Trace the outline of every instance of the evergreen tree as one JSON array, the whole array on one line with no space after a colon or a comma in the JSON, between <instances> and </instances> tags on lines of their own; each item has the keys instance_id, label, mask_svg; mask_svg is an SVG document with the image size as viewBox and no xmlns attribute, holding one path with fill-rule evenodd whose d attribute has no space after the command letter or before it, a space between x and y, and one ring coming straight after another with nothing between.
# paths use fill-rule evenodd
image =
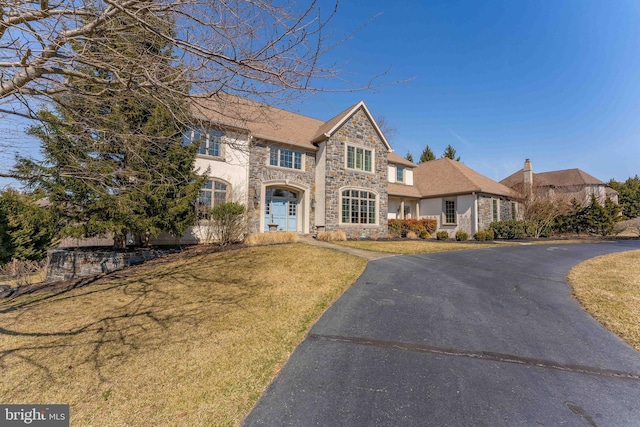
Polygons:
<instances>
[{"instance_id":1,"label":"evergreen tree","mask_svg":"<svg viewBox=\"0 0 640 427\"><path fill-rule=\"evenodd\" d=\"M420 163L426 162L428 161L435 160L435 156L429 145L426 145L420 157Z\"/></svg>"},{"instance_id":2,"label":"evergreen tree","mask_svg":"<svg viewBox=\"0 0 640 427\"><path fill-rule=\"evenodd\" d=\"M628 219L636 218L640 216L640 178L636 175L635 177L629 178L623 183L618 182L611 180L608 185L619 193L618 201L622 209L622 214Z\"/></svg>"},{"instance_id":3,"label":"evergreen tree","mask_svg":"<svg viewBox=\"0 0 640 427\"><path fill-rule=\"evenodd\" d=\"M38 205L32 196L19 193L15 190L6 190L0 194L0 215L1 219L0 242L0 262L6 262L13 258L20 260L41 260L47 257L47 250L50 246L55 234L54 219L49 210Z\"/></svg>"},{"instance_id":4,"label":"evergreen tree","mask_svg":"<svg viewBox=\"0 0 640 427\"><path fill-rule=\"evenodd\" d=\"M406 158L406 160L413 162L413 157L410 151L408 151L405 158Z\"/></svg>"},{"instance_id":5,"label":"evergreen tree","mask_svg":"<svg viewBox=\"0 0 640 427\"><path fill-rule=\"evenodd\" d=\"M459 155L456 159L456 150L450 145L448 145L445 150L442 156L442 158L448 158L452 160L459 161L460 161Z\"/></svg>"},{"instance_id":6,"label":"evergreen tree","mask_svg":"<svg viewBox=\"0 0 640 427\"><path fill-rule=\"evenodd\" d=\"M193 205L204 179L195 175L194 166L197 144L185 146L181 140L186 128L175 115L187 110L186 102L174 94L187 92L184 87L175 88L159 85L143 92L131 90L154 73L153 78L159 81L174 81L173 76L181 71L173 63L170 46L162 38L135 26L130 26L116 38L94 39L74 45L74 49L83 49L88 57L96 59L89 65L77 65L78 72L99 79L111 73L110 61L129 59L131 67L140 67L130 75L140 74L139 83L135 78L104 88L84 78L68 82L73 91L56 97L57 106L54 112L44 110L40 114L43 124L30 128L29 133L41 139L43 160L19 158L15 168L18 175L45 194L56 216L62 223L62 236L88 237L113 233L116 247L124 247L127 233L138 235L143 242L165 230L179 237L197 219ZM165 59L150 71L138 65L148 62L140 59L146 55ZM165 22L167 31L172 31L171 22ZM165 96L174 89L172 96Z\"/></svg>"}]
</instances>

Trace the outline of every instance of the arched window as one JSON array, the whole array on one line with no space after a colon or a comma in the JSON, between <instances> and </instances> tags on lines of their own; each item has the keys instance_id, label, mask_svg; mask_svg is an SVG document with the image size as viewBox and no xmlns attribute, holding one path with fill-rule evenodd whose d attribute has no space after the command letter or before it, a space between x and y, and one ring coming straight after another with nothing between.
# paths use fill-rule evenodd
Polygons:
<instances>
[{"instance_id":1,"label":"arched window","mask_svg":"<svg viewBox=\"0 0 640 427\"><path fill-rule=\"evenodd\" d=\"M377 220L376 205L376 194L372 192L352 189L342 191L341 216L341 222L344 224L376 224Z\"/></svg>"},{"instance_id":2,"label":"arched window","mask_svg":"<svg viewBox=\"0 0 640 427\"><path fill-rule=\"evenodd\" d=\"M226 202L229 185L223 182L216 180L208 180L200 190L197 205L198 219L204 219L208 218L210 209L222 203Z\"/></svg>"}]
</instances>

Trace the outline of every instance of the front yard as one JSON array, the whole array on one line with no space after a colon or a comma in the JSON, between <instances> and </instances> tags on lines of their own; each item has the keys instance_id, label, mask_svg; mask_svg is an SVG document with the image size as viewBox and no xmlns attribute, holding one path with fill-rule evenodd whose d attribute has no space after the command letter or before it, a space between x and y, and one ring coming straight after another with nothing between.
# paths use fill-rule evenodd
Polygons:
<instances>
[{"instance_id":1,"label":"front yard","mask_svg":"<svg viewBox=\"0 0 640 427\"><path fill-rule=\"evenodd\" d=\"M244 417L311 325L330 303L356 280L365 267L365 260L330 250L299 244L290 244L199 255L150 268L136 268L112 275L78 289L31 294L0 301L0 364L2 372L0 403L71 403L71 425L130 425L134 426L169 425L200 426L235 425Z\"/></svg>"}]
</instances>

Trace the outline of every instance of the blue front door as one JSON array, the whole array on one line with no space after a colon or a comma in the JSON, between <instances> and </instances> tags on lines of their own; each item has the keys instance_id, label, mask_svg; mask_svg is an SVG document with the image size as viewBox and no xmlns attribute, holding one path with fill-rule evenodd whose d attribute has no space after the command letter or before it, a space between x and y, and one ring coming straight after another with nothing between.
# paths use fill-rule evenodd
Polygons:
<instances>
[{"instance_id":1,"label":"blue front door","mask_svg":"<svg viewBox=\"0 0 640 427\"><path fill-rule=\"evenodd\" d=\"M267 189L265 203L265 231L269 231L269 224L277 224L277 231L297 231L297 194L287 190L281 189Z\"/></svg>"}]
</instances>

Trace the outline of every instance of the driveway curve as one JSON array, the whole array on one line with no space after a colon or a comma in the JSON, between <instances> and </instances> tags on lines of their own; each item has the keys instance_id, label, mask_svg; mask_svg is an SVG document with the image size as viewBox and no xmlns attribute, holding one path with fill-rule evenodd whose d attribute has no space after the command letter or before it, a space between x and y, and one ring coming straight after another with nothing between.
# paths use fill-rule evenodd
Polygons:
<instances>
[{"instance_id":1,"label":"driveway curve","mask_svg":"<svg viewBox=\"0 0 640 427\"><path fill-rule=\"evenodd\" d=\"M566 426L640 426L640 353L603 328L577 304L565 279L570 267L601 254L640 249L639 241L618 241L591 244L515 246L388 258L371 261L358 281L320 318L243 423L247 426L518 426L523 425Z\"/></svg>"}]
</instances>

